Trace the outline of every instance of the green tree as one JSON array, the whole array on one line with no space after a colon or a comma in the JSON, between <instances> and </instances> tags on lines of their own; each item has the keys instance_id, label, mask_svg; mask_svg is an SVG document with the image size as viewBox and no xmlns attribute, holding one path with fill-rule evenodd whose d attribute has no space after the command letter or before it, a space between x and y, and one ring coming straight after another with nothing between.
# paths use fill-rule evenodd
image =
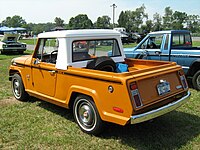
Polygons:
<instances>
[{"instance_id":1,"label":"green tree","mask_svg":"<svg viewBox=\"0 0 200 150\"><path fill-rule=\"evenodd\" d=\"M174 29L179 30L184 29L184 25L186 22L187 16L188 15L184 12L175 11L172 16L172 21L173 19L172 24L172 29Z\"/></svg>"},{"instance_id":2,"label":"green tree","mask_svg":"<svg viewBox=\"0 0 200 150\"><path fill-rule=\"evenodd\" d=\"M172 15L173 17L173 11L170 7L166 7L165 9L165 13L163 17L163 28L167 30L172 29L172 25L171 24L173 20Z\"/></svg>"},{"instance_id":3,"label":"green tree","mask_svg":"<svg viewBox=\"0 0 200 150\"><path fill-rule=\"evenodd\" d=\"M86 14L81 14L77 15L74 19L74 17L71 18L68 25L70 29L88 29L93 28L93 24L91 20L90 20Z\"/></svg>"},{"instance_id":4,"label":"green tree","mask_svg":"<svg viewBox=\"0 0 200 150\"><path fill-rule=\"evenodd\" d=\"M144 19L148 19L148 14L145 13L146 6L145 8L144 4L140 7L135 9L137 10L133 11L131 16L132 22L134 22L132 29L133 30L137 30L138 31L141 26L142 26L143 22Z\"/></svg>"},{"instance_id":5,"label":"green tree","mask_svg":"<svg viewBox=\"0 0 200 150\"><path fill-rule=\"evenodd\" d=\"M128 11L124 11L126 12L122 11L119 16L118 23L119 27L123 27L126 28L127 27L127 23L129 19L130 16L128 15Z\"/></svg>"},{"instance_id":6,"label":"green tree","mask_svg":"<svg viewBox=\"0 0 200 150\"><path fill-rule=\"evenodd\" d=\"M186 25L187 29L194 33L200 33L200 16L198 15L188 15L186 21Z\"/></svg>"},{"instance_id":7,"label":"green tree","mask_svg":"<svg viewBox=\"0 0 200 150\"><path fill-rule=\"evenodd\" d=\"M38 23L40 24L29 23L28 26L30 30L27 31L32 31L34 35L35 33L36 35L40 33L45 32L51 31L51 28L52 30L55 26L55 24L50 22L46 23Z\"/></svg>"},{"instance_id":8,"label":"green tree","mask_svg":"<svg viewBox=\"0 0 200 150\"><path fill-rule=\"evenodd\" d=\"M153 15L153 31L158 31L162 30L162 16L161 18L160 14L156 13Z\"/></svg>"},{"instance_id":9,"label":"green tree","mask_svg":"<svg viewBox=\"0 0 200 150\"><path fill-rule=\"evenodd\" d=\"M141 7L137 8L135 9L137 10L131 11L130 10L123 12L123 10L120 14L118 21L119 26L123 27L127 29L127 31L137 31L141 30L141 27L143 23L144 19L148 19L148 15L145 13L145 9L146 9L144 5L144 3Z\"/></svg>"},{"instance_id":10,"label":"green tree","mask_svg":"<svg viewBox=\"0 0 200 150\"><path fill-rule=\"evenodd\" d=\"M21 17L17 15L16 15L12 17L7 17L6 19L2 21L2 25L4 26L13 27L23 27L26 23L26 21Z\"/></svg>"},{"instance_id":11,"label":"green tree","mask_svg":"<svg viewBox=\"0 0 200 150\"><path fill-rule=\"evenodd\" d=\"M148 33L152 31L153 27L153 21L151 20L147 20L145 25L142 25L141 28L142 32L148 32Z\"/></svg>"},{"instance_id":12,"label":"green tree","mask_svg":"<svg viewBox=\"0 0 200 150\"><path fill-rule=\"evenodd\" d=\"M56 17L54 20L56 26L59 27L64 27L64 19L63 21L60 17Z\"/></svg>"},{"instance_id":13,"label":"green tree","mask_svg":"<svg viewBox=\"0 0 200 150\"><path fill-rule=\"evenodd\" d=\"M104 29L109 29L111 24L110 22L111 18L108 16L101 16L103 17L98 17L96 22L94 24L95 28Z\"/></svg>"}]
</instances>

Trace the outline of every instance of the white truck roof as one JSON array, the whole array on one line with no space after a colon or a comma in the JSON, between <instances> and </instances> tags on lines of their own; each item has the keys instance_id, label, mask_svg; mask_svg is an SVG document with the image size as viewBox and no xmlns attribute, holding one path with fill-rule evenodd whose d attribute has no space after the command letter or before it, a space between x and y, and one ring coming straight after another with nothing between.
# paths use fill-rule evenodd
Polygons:
<instances>
[{"instance_id":1,"label":"white truck roof","mask_svg":"<svg viewBox=\"0 0 200 150\"><path fill-rule=\"evenodd\" d=\"M63 37L67 38L70 37L68 38L75 37L86 37L103 36L119 36L120 34L120 33L114 30L104 29L84 29L80 30L66 30L58 31L48 32L40 33L38 36L38 38L63 38Z\"/></svg>"},{"instance_id":2,"label":"white truck roof","mask_svg":"<svg viewBox=\"0 0 200 150\"><path fill-rule=\"evenodd\" d=\"M117 39L117 40L119 43L119 47L121 52L121 56L117 57L113 57L113 60L116 62L120 62L124 61L125 56L123 52L123 49L120 36L120 33L116 31L107 29L84 29L82 30L67 30L48 32L42 33L38 35L39 40L40 39L43 38L57 38L59 41L58 53L57 57L56 68L59 69L63 69L63 70L67 69L67 66L81 67L85 67L87 65L87 61L72 62L72 45L73 41L78 40L84 40L111 39Z\"/></svg>"}]
</instances>

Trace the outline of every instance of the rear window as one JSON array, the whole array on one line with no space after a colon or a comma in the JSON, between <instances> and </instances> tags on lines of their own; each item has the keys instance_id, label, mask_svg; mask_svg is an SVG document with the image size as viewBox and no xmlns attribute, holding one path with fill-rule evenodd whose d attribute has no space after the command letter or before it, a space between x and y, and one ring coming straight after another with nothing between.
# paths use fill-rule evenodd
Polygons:
<instances>
[{"instance_id":1,"label":"rear window","mask_svg":"<svg viewBox=\"0 0 200 150\"><path fill-rule=\"evenodd\" d=\"M114 57L121 56L121 55L118 43L116 39L102 39L100 40L78 40L73 42L73 55L72 53L73 58L73 62L85 60L89 60L94 58L104 56L108 56L108 53L110 57Z\"/></svg>"},{"instance_id":2,"label":"rear window","mask_svg":"<svg viewBox=\"0 0 200 150\"><path fill-rule=\"evenodd\" d=\"M187 47L191 47L192 46L192 42L191 39L190 34L173 34L172 39L172 48Z\"/></svg>"}]
</instances>

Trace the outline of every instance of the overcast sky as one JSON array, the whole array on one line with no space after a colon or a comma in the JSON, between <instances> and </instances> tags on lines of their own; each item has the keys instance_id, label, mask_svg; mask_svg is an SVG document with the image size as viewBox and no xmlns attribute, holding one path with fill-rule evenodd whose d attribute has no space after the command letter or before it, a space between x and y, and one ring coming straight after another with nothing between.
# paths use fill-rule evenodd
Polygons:
<instances>
[{"instance_id":1,"label":"overcast sky","mask_svg":"<svg viewBox=\"0 0 200 150\"><path fill-rule=\"evenodd\" d=\"M114 10L116 14L115 21L116 23L119 15L121 11L130 10L134 10L144 4L146 8L145 12L148 13L150 18L152 18L153 14L158 13L162 15L164 14L164 9L169 6L170 6L173 11L177 11L186 12L187 14L191 14L200 15L200 0L0 0L0 23L7 18L5 17L11 16L18 15L22 17L28 23L41 23L54 22L55 17L59 17L65 21L65 23L68 23L69 19L78 15L79 14L87 14L88 16L93 22L96 21L99 16L107 15L112 18L112 9L111 5L115 3L118 7Z\"/></svg>"}]
</instances>

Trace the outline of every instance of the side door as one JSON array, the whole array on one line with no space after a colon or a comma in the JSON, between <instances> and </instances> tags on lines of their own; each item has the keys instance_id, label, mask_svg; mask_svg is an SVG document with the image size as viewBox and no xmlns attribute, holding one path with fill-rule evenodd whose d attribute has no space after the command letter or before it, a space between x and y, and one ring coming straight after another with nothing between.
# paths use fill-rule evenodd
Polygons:
<instances>
[{"instance_id":1,"label":"side door","mask_svg":"<svg viewBox=\"0 0 200 150\"><path fill-rule=\"evenodd\" d=\"M140 52L140 55L143 55L143 59L156 60L161 60L161 58L162 54L161 49L163 38L163 34L150 34L148 38L138 47L136 51Z\"/></svg>"},{"instance_id":2,"label":"side door","mask_svg":"<svg viewBox=\"0 0 200 150\"><path fill-rule=\"evenodd\" d=\"M52 97L55 95L55 91L57 75L57 71L55 67L56 60L57 56L57 48L56 39L39 39L38 44L38 46L37 46L33 57L31 70L34 90L42 94L44 94Z\"/></svg>"}]
</instances>

